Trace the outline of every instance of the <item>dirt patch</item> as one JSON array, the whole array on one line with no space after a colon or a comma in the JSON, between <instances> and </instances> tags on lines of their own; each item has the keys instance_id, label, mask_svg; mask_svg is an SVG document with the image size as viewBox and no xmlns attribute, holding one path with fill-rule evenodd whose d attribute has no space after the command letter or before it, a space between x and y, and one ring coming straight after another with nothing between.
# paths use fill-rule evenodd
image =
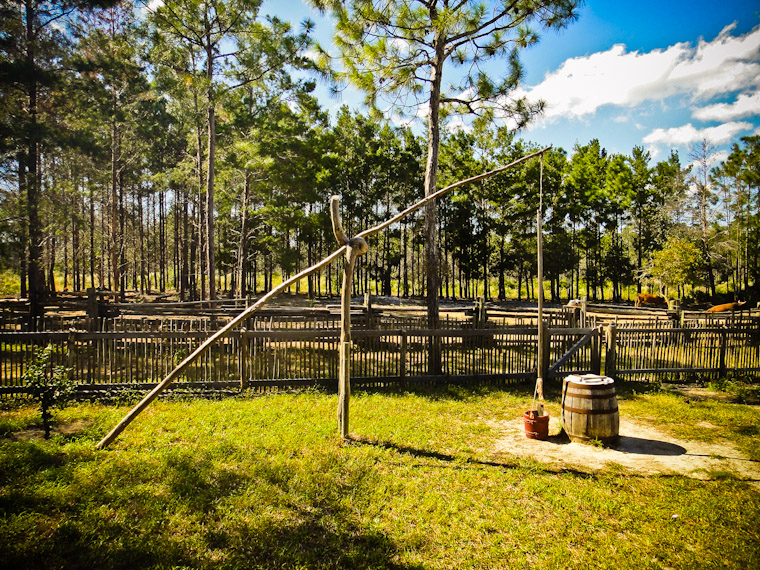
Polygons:
<instances>
[{"instance_id":1,"label":"dirt patch","mask_svg":"<svg viewBox=\"0 0 760 570\"><path fill-rule=\"evenodd\" d=\"M668 388L688 399L695 400L714 400L724 402L731 402L735 400L735 396L727 392L722 392L692 385L673 385Z\"/></svg>"},{"instance_id":2,"label":"dirt patch","mask_svg":"<svg viewBox=\"0 0 760 570\"><path fill-rule=\"evenodd\" d=\"M55 435L70 436L78 434L91 426L93 422L89 421L78 420L68 423L56 424L51 427L51 437ZM28 441L40 439L44 439L44 429L41 427L35 427L9 433L4 436L7 439L13 441Z\"/></svg>"},{"instance_id":3,"label":"dirt patch","mask_svg":"<svg viewBox=\"0 0 760 570\"><path fill-rule=\"evenodd\" d=\"M643 475L678 474L705 480L714 479L718 474L729 473L738 478L751 481L760 488L760 462L749 459L730 443L710 443L680 440L651 427L621 419L618 442L607 447L598 447L591 444L571 442L561 430L559 418L550 417L549 438L546 442L526 439L522 419L490 423L502 433L495 447L495 452L533 458L541 462L588 471L600 470L615 463L632 472Z\"/></svg>"}]
</instances>

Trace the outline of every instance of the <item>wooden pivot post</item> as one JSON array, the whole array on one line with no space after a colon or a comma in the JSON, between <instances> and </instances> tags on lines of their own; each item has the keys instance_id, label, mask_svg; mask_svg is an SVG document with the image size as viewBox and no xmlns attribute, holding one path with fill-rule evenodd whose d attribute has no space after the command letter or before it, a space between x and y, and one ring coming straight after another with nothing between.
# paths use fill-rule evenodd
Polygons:
<instances>
[{"instance_id":1,"label":"wooden pivot post","mask_svg":"<svg viewBox=\"0 0 760 570\"><path fill-rule=\"evenodd\" d=\"M340 196L331 196L330 211L334 234L339 244L346 247L346 260L344 264L344 268L341 298L341 331L339 349L338 409L337 414L340 434L343 439L348 438L349 426L350 373L351 361L351 324L350 309L353 277L356 259L368 251L368 244L361 236L349 240L343 231L339 209Z\"/></svg>"}]
</instances>

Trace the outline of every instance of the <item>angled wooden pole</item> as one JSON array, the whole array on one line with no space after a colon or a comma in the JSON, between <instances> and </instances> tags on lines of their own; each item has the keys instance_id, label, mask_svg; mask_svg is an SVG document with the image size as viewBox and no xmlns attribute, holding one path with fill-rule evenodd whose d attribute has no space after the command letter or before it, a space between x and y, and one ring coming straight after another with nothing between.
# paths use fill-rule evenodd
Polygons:
<instances>
[{"instance_id":1,"label":"angled wooden pole","mask_svg":"<svg viewBox=\"0 0 760 570\"><path fill-rule=\"evenodd\" d=\"M103 449L113 442L124 429L161 393L208 349L212 344L228 335L231 331L291 285L313 273L322 269L338 258L347 250L347 246L343 246L317 264L306 269L277 286L207 339L178 365L129 412L96 446L99 449Z\"/></svg>"},{"instance_id":2,"label":"angled wooden pole","mask_svg":"<svg viewBox=\"0 0 760 570\"><path fill-rule=\"evenodd\" d=\"M454 189L467 184L489 178L495 175L505 171L529 159L543 154L553 147L550 145L542 149L515 160L507 165L473 177L456 182L426 197L389 219L373 227L359 233L356 237L367 238L374 235L418 210L428 203L444 195Z\"/></svg>"}]
</instances>

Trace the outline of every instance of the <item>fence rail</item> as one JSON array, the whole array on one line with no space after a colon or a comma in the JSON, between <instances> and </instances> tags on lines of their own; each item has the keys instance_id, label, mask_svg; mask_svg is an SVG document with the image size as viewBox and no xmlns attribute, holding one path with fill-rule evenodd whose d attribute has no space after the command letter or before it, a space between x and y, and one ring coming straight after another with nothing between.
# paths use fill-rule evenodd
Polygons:
<instances>
[{"instance_id":1,"label":"fence rail","mask_svg":"<svg viewBox=\"0 0 760 570\"><path fill-rule=\"evenodd\" d=\"M743 372L760 372L760 329L756 327L730 327L714 326L701 328L618 328L615 332L614 369L609 372L616 376L663 376L683 374L726 374L730 371Z\"/></svg>"},{"instance_id":2,"label":"fence rail","mask_svg":"<svg viewBox=\"0 0 760 570\"><path fill-rule=\"evenodd\" d=\"M680 328L611 326L592 328L556 328L549 331L549 363L556 363L550 376L603 371L614 378L667 379L692 374L725 374L731 371L760 372L760 330L757 326ZM408 382L440 382L462 377L503 382L534 378L537 370L537 327L504 327L437 330L395 328L379 329L357 328L353 332L354 347L351 360L351 375L356 386L372 386ZM0 394L23 393L22 377L33 356L33 348L50 344L55 347L54 363L67 367L82 390L93 391L126 388L143 389L153 386L210 335L206 330L166 330L25 332L0 332ZM335 386L338 375L338 329L305 327L297 329L248 328L234 332L214 346L187 370L175 388L252 389L258 390L308 385ZM435 336L441 340L443 376L428 377L428 345ZM251 319L246 327L258 325Z\"/></svg>"},{"instance_id":3,"label":"fence rail","mask_svg":"<svg viewBox=\"0 0 760 570\"><path fill-rule=\"evenodd\" d=\"M353 332L354 346L352 352L351 373L357 384L427 381L466 377L507 381L532 378L536 374L536 328L513 329L417 330L357 330ZM75 382L86 390L103 390L126 387L143 388L160 380L183 358L208 337L208 333L175 331L109 332L0 333L0 393L23 392L22 377L33 356L34 347L50 344L56 348L53 364L68 367ZM271 386L332 385L337 380L339 330L243 330L234 332L214 346L188 369L176 387L214 387L263 388ZM441 340L443 377L428 377L428 345L435 336ZM552 353L558 354L585 332L584 328L558 331L552 338ZM591 353L580 353L565 365L565 371L585 372L591 370Z\"/></svg>"}]
</instances>

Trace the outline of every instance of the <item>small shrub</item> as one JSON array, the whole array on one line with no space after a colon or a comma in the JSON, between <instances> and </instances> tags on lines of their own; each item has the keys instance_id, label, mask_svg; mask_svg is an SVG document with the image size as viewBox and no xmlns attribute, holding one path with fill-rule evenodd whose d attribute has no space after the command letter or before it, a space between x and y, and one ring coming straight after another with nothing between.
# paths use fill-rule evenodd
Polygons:
<instances>
[{"instance_id":1,"label":"small shrub","mask_svg":"<svg viewBox=\"0 0 760 570\"><path fill-rule=\"evenodd\" d=\"M30 395L40 406L45 436L45 440L50 438L50 424L52 417L52 410L57 407L61 408L65 407L66 403L73 398L75 387L74 383L68 376L70 369L60 366L53 366L52 361L55 350L53 346L49 345L44 348L35 348L34 358L22 377L25 386Z\"/></svg>"},{"instance_id":2,"label":"small shrub","mask_svg":"<svg viewBox=\"0 0 760 570\"><path fill-rule=\"evenodd\" d=\"M721 377L710 381L706 386L711 390L724 392L728 390L730 383L729 379L725 377Z\"/></svg>"}]
</instances>

